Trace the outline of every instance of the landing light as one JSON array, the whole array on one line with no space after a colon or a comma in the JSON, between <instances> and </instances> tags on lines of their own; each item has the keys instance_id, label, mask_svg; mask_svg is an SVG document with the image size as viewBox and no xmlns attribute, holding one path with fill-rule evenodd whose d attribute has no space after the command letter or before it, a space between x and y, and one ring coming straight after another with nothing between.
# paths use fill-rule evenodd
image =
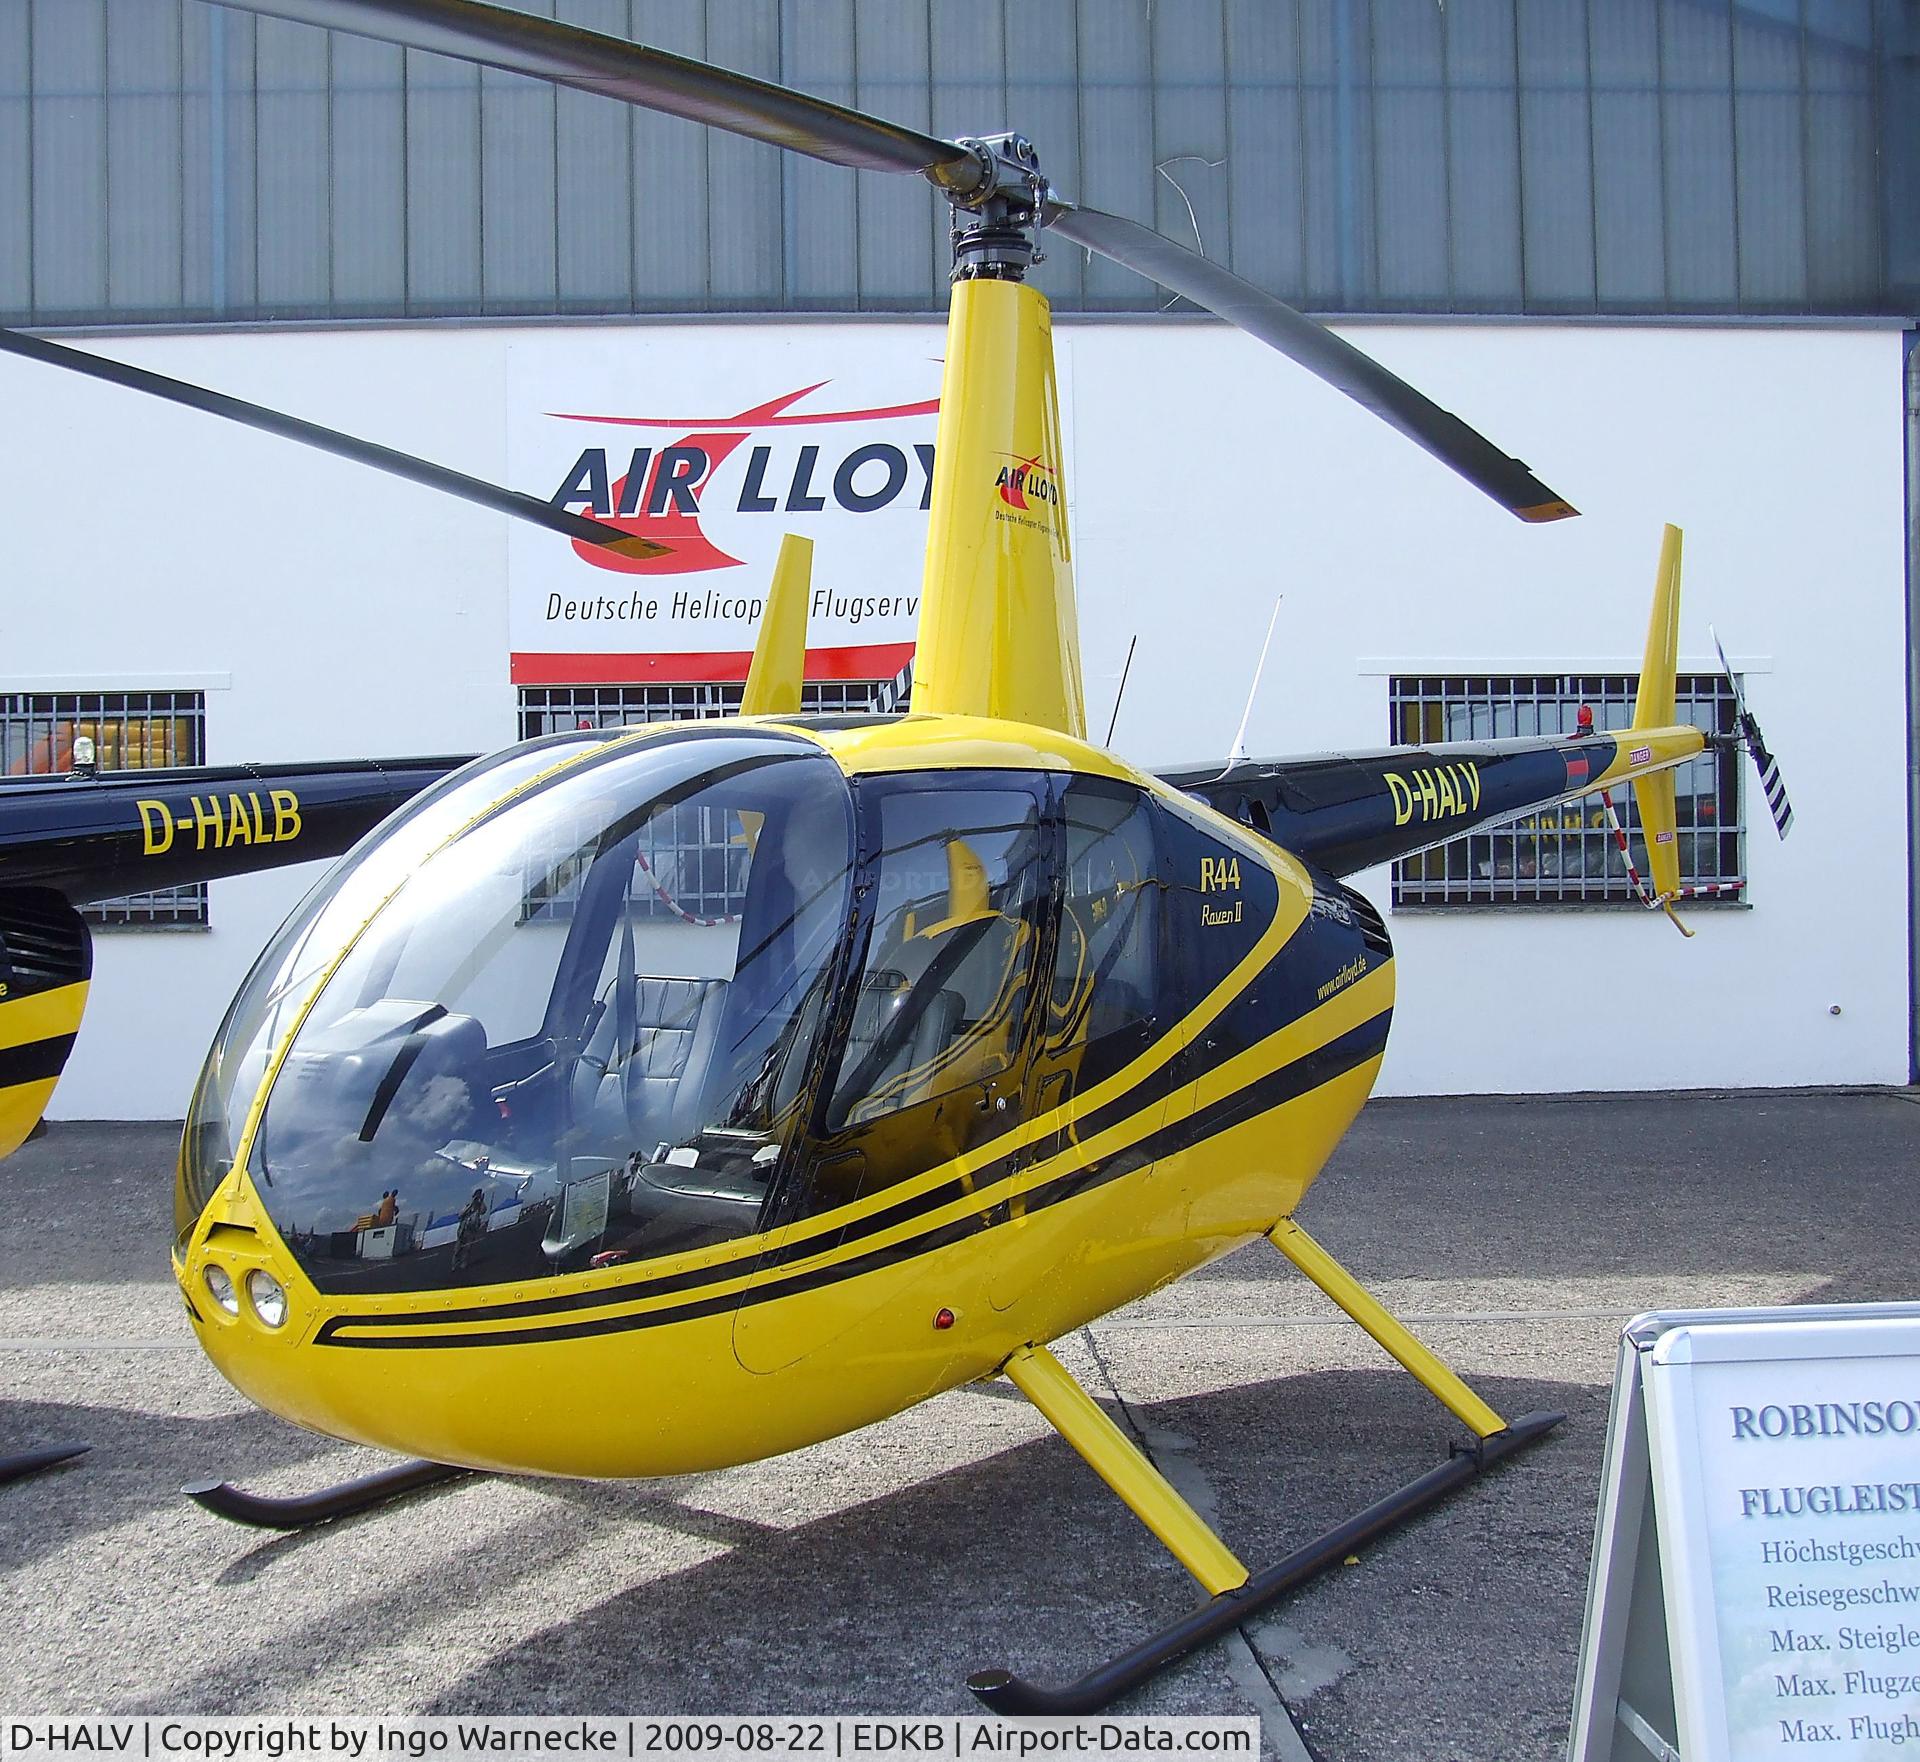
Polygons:
<instances>
[{"instance_id":1,"label":"landing light","mask_svg":"<svg viewBox=\"0 0 1920 1762\"><path fill-rule=\"evenodd\" d=\"M231 1278L224 1268L216 1264L209 1264L204 1271L204 1281L211 1296L221 1309L231 1315L237 1316L239 1312L238 1296Z\"/></svg>"},{"instance_id":2,"label":"landing light","mask_svg":"<svg viewBox=\"0 0 1920 1762\"><path fill-rule=\"evenodd\" d=\"M286 1294L280 1282L269 1273L256 1268L247 1275L246 1283L249 1299L260 1321L271 1329L283 1326L287 1316Z\"/></svg>"}]
</instances>

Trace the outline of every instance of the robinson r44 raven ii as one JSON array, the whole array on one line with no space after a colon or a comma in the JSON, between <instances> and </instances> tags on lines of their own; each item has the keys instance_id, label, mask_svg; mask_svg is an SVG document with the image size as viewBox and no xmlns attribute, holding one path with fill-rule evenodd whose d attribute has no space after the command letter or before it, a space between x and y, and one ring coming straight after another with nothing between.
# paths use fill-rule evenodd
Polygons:
<instances>
[{"instance_id":1,"label":"robinson r44 raven ii","mask_svg":"<svg viewBox=\"0 0 1920 1762\"><path fill-rule=\"evenodd\" d=\"M848 167L923 175L952 205L953 284L910 715L799 715L806 590L797 550L771 593L742 718L557 734L479 760L429 786L336 864L277 934L231 1005L192 1101L179 1163L175 1269L203 1349L242 1392L303 1426L430 1459L312 1505L207 1489L215 1507L260 1522L305 1522L448 1467L590 1477L673 1475L760 1459L858 1428L962 1383L1008 1377L1199 1580L1208 1600L1129 1652L1059 1692L992 1670L970 1684L1002 1712L1091 1710L1548 1430L1560 1415L1500 1416L1396 1323L1292 1217L1377 1077L1391 1019L1396 969L1383 919L1342 877L1497 821L1630 782L1645 830L1654 904L1680 898L1673 773L1713 738L1675 718L1679 534L1668 529L1632 731L1405 748L1150 776L1086 739L1066 496L995 494L1008 459L1064 469L1047 303L1025 279L1043 229L1144 273L1309 367L1528 521L1574 513L1517 461L1306 317L1146 228L1063 199L1022 136L945 141L713 66L468 0L265 0L247 9L462 57L680 115ZM1266 1237L1440 1399L1473 1436L1449 1461L1268 1570L1251 1573L1068 1374L1048 1342L1257 1238ZM341 438L168 381L146 389L339 450ZM662 852L704 864L698 912L661 875ZM126 370L35 344L41 358L126 379Z\"/></svg>"}]
</instances>

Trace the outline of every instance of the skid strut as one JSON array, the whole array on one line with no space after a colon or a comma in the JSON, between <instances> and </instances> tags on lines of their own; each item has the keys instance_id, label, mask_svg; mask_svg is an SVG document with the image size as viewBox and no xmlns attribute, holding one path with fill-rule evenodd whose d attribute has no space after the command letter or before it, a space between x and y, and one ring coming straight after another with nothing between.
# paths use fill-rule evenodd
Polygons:
<instances>
[{"instance_id":1,"label":"skid strut","mask_svg":"<svg viewBox=\"0 0 1920 1762\"><path fill-rule=\"evenodd\" d=\"M88 1453L92 1446L84 1443L71 1443L61 1445L49 1446L0 1457L0 1484L22 1478Z\"/></svg>"},{"instance_id":2,"label":"skid strut","mask_svg":"<svg viewBox=\"0 0 1920 1762\"><path fill-rule=\"evenodd\" d=\"M298 1530L329 1522L414 1491L477 1471L423 1460L413 1460L308 1494L282 1497L255 1495L214 1478L192 1482L181 1489L186 1496L218 1515L249 1526L280 1530Z\"/></svg>"},{"instance_id":3,"label":"skid strut","mask_svg":"<svg viewBox=\"0 0 1920 1762\"><path fill-rule=\"evenodd\" d=\"M1239 1589L1222 1593L1146 1640L1062 1689L1048 1689L1003 1670L982 1671L968 1678L968 1688L991 1710L1000 1714L1073 1716L1093 1713L1199 1645L1225 1633L1351 1554L1354 1550L1429 1507L1494 1463L1536 1441L1565 1417L1556 1411L1531 1414L1475 1447L1460 1450L1446 1461L1253 1577Z\"/></svg>"},{"instance_id":4,"label":"skid strut","mask_svg":"<svg viewBox=\"0 0 1920 1762\"><path fill-rule=\"evenodd\" d=\"M1453 1447L1447 1460L1264 1570L1252 1576L1045 1347L1031 1346L1013 1354L1004 1371L1206 1589L1211 1600L1063 1689L1048 1689L999 1668L973 1674L967 1685L984 1706L1000 1714L1072 1716L1094 1713L1191 1650L1227 1632L1373 1540L1428 1509L1496 1463L1537 1441L1565 1418L1563 1412L1536 1412L1509 1424L1417 1339L1294 1222L1285 1219L1270 1232L1274 1244L1474 1433L1474 1443Z\"/></svg>"}]
</instances>

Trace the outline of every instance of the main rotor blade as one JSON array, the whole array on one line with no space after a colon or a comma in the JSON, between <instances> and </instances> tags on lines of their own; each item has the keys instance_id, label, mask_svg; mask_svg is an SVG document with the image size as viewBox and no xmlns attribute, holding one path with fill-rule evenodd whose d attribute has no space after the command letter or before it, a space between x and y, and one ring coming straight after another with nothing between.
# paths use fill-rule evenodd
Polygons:
<instances>
[{"instance_id":1,"label":"main rotor blade","mask_svg":"<svg viewBox=\"0 0 1920 1762\"><path fill-rule=\"evenodd\" d=\"M1522 462L1504 454L1479 433L1319 323L1215 263L1131 220L1049 197L1043 221L1059 234L1180 294L1283 353L1378 416L1525 521L1552 521L1579 512L1542 484Z\"/></svg>"},{"instance_id":2,"label":"main rotor blade","mask_svg":"<svg viewBox=\"0 0 1920 1762\"><path fill-rule=\"evenodd\" d=\"M942 190L972 191L986 174L978 157L964 147L768 81L593 31L474 0L215 0L241 10L353 33L529 76L679 116L853 169L922 174Z\"/></svg>"},{"instance_id":3,"label":"main rotor blade","mask_svg":"<svg viewBox=\"0 0 1920 1762\"><path fill-rule=\"evenodd\" d=\"M250 402L115 360L10 330L0 329L0 350L137 391L295 441L531 523L577 541L594 544L614 554L636 560L665 555L671 547L576 514L525 493L504 488L413 456Z\"/></svg>"}]
</instances>

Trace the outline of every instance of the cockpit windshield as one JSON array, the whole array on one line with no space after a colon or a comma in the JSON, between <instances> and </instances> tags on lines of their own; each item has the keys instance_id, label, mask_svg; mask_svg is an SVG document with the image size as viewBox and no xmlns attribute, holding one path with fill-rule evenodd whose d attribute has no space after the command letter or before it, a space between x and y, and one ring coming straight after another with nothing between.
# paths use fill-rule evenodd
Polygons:
<instances>
[{"instance_id":1,"label":"cockpit windshield","mask_svg":"<svg viewBox=\"0 0 1920 1762\"><path fill-rule=\"evenodd\" d=\"M809 742L779 733L712 729L637 743L540 783L419 863L329 976L275 1074L249 1166L276 1226L321 1289L374 1291L526 1280L706 1246L751 1231L799 1129L835 951L848 923L852 840L850 794L838 766Z\"/></svg>"},{"instance_id":2,"label":"cockpit windshield","mask_svg":"<svg viewBox=\"0 0 1920 1762\"><path fill-rule=\"evenodd\" d=\"M487 809L573 755L574 748L600 744L606 737L597 731L549 737L515 747L463 767L417 797L368 835L320 878L259 956L227 1012L197 1084L183 1139L175 1198L175 1231L183 1240L230 1169L249 1109L265 1078L271 1054L294 1024L310 993L339 949L422 860Z\"/></svg>"}]
</instances>

